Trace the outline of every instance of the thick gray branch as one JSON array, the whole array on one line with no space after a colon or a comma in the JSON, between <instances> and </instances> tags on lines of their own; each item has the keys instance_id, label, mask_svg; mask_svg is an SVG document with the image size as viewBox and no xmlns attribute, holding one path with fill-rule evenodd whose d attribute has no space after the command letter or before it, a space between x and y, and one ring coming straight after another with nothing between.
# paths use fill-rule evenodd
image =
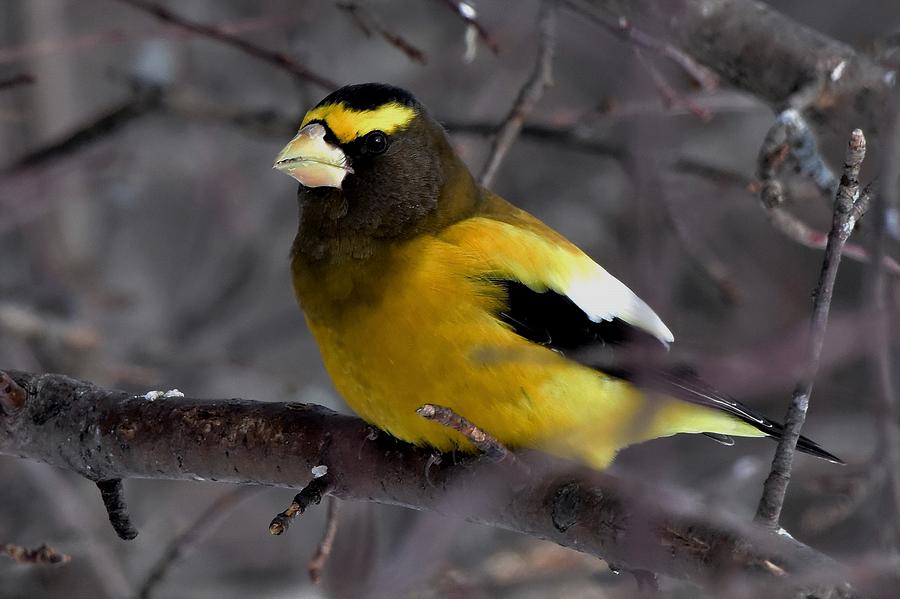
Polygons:
<instances>
[{"instance_id":1,"label":"thick gray branch","mask_svg":"<svg viewBox=\"0 0 900 599\"><path fill-rule=\"evenodd\" d=\"M312 467L326 465L333 495L343 499L370 501L438 512L543 538L605 559L623 568L652 571L709 585L741 572L754 584L766 585L787 596L805 580L836 581L846 574L840 565L789 537L748 528L705 506L686 494L609 474L588 470L540 455L525 455L529 469L481 460L454 464L449 459L427 471L430 453L384 437L371 441L369 427L358 419L306 404L176 398L150 400L59 375L8 372L27 395L23 404L0 411L0 454L34 459L73 470L93 480L140 478L212 480L299 488L309 481ZM832 584L827 591L844 586Z\"/></svg>"}]
</instances>

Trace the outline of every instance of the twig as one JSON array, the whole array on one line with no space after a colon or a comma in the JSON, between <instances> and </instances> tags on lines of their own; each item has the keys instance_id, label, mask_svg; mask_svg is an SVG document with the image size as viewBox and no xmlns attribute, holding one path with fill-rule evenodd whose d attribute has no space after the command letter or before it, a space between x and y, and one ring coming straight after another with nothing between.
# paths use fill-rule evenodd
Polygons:
<instances>
[{"instance_id":1,"label":"twig","mask_svg":"<svg viewBox=\"0 0 900 599\"><path fill-rule=\"evenodd\" d=\"M489 156L479 177L479 183L484 187L490 186L501 164L520 131L525 120L542 96L546 87L552 85L552 66L557 38L557 15L558 11L557 0L542 0L539 17L540 43L536 61L532 72L521 89L512 108L499 128L491 148Z\"/></svg>"},{"instance_id":2,"label":"twig","mask_svg":"<svg viewBox=\"0 0 900 599\"><path fill-rule=\"evenodd\" d=\"M566 5L573 10L610 32L621 40L629 42L637 49L642 48L652 51L676 64L692 78L704 91L710 92L719 88L719 78L714 72L678 48L638 28L626 17L620 17L614 20L600 15L598 11L573 0L566 0Z\"/></svg>"},{"instance_id":3,"label":"twig","mask_svg":"<svg viewBox=\"0 0 900 599\"><path fill-rule=\"evenodd\" d=\"M37 167L59 158L69 155L118 131L128 124L160 107L161 93L158 87L146 85L136 89L133 97L95 118L88 121L63 138L26 154L7 168L0 171L0 175L6 175L23 169Z\"/></svg>"},{"instance_id":4,"label":"twig","mask_svg":"<svg viewBox=\"0 0 900 599\"><path fill-rule=\"evenodd\" d=\"M224 493L211 503L192 525L176 536L170 543L160 558L149 571L143 582L139 587L138 596L142 599L147 599L151 596L157 585L161 582L173 565L190 554L198 545L221 525L232 511L243 501L261 490L257 487L242 486Z\"/></svg>"},{"instance_id":5,"label":"twig","mask_svg":"<svg viewBox=\"0 0 900 599\"><path fill-rule=\"evenodd\" d=\"M119 3L127 5L146 13L161 21L165 22L189 32L214 40L238 49L247 54L284 70L298 79L328 90L332 90L339 87L336 83L321 75L311 70L285 53L264 48L242 38L236 36L217 26L204 24L189 20L177 14L158 3L147 0L112 0Z\"/></svg>"},{"instance_id":6,"label":"twig","mask_svg":"<svg viewBox=\"0 0 900 599\"><path fill-rule=\"evenodd\" d=\"M45 544L40 545L37 549L29 549L18 545L5 543L0 543L0 554L4 555L16 562L22 564L58 565L68 563L72 558L68 555L60 552Z\"/></svg>"},{"instance_id":7,"label":"twig","mask_svg":"<svg viewBox=\"0 0 900 599\"><path fill-rule=\"evenodd\" d=\"M326 517L326 525L321 539L317 547L316 552L308 565L308 572L310 579L313 584L319 584L322 572L331 552L336 534L338 525L339 504L335 497L329 495Z\"/></svg>"},{"instance_id":8,"label":"twig","mask_svg":"<svg viewBox=\"0 0 900 599\"><path fill-rule=\"evenodd\" d=\"M488 47L494 55L499 54L500 48L498 44L478 20L473 8L466 2L462 0L442 0L449 8L467 24L467 27L473 28L477 35Z\"/></svg>"},{"instance_id":9,"label":"twig","mask_svg":"<svg viewBox=\"0 0 900 599\"><path fill-rule=\"evenodd\" d=\"M27 397L27 392L8 375L4 372L0 371L0 406L3 412L10 413L20 410L25 404Z\"/></svg>"},{"instance_id":10,"label":"twig","mask_svg":"<svg viewBox=\"0 0 900 599\"><path fill-rule=\"evenodd\" d=\"M294 518L303 514L309 506L319 504L324 496L330 493L333 487L333 478L327 474L327 467L320 466L314 468L325 468L324 475L314 471L312 480L295 496L287 509L275 516L269 526L269 533L276 536L283 534L289 527Z\"/></svg>"},{"instance_id":11,"label":"twig","mask_svg":"<svg viewBox=\"0 0 900 599\"><path fill-rule=\"evenodd\" d=\"M768 206L763 202L765 213L774 227L791 240L808 248L820 250L826 248L827 234L809 226L779 205ZM760 183L733 171L724 170L713 166L686 159L680 159L673 164L673 168L677 171L708 179L716 183L732 185L755 194L759 198ZM858 262L867 263L871 261L870 253L861 245L848 241L844 247L843 256ZM900 264L892 256L882 255L882 267L893 276L900 276Z\"/></svg>"},{"instance_id":12,"label":"twig","mask_svg":"<svg viewBox=\"0 0 900 599\"><path fill-rule=\"evenodd\" d=\"M645 57L642 51L638 48L634 48L634 53L642 65L648 72L654 85L662 100L664 107L668 109L678 106L683 107L702 121L707 122L712 119L712 113L707 109L701 106L674 89L655 65Z\"/></svg>"},{"instance_id":13,"label":"twig","mask_svg":"<svg viewBox=\"0 0 900 599\"><path fill-rule=\"evenodd\" d=\"M24 73L19 73L5 79L0 79L0 91L5 90L24 85L29 85L35 83L35 79L32 74L22 72Z\"/></svg>"},{"instance_id":14,"label":"twig","mask_svg":"<svg viewBox=\"0 0 900 599\"><path fill-rule=\"evenodd\" d=\"M337 2L336 7L350 16L359 29L369 38L374 32L390 44L402 52L411 60L423 65L427 64L427 58L425 53L401 36L385 28L372 13L354 1L348 2Z\"/></svg>"},{"instance_id":15,"label":"twig","mask_svg":"<svg viewBox=\"0 0 900 599\"><path fill-rule=\"evenodd\" d=\"M869 197L860 191L858 176L866 151L866 143L862 130L856 129L851 134L840 185L836 197L832 227L828 237L822 269L816 289L810 328L810 336L805 373L796 388L786 415L783 435L778 443L770 474L766 480L756 515L756 521L771 528L777 528L789 481L794 451L806 416L810 396L818 369L826 332L832 295L843 248L857 221L868 208Z\"/></svg>"},{"instance_id":16,"label":"twig","mask_svg":"<svg viewBox=\"0 0 900 599\"><path fill-rule=\"evenodd\" d=\"M499 462L512 455L506 447L494 437L463 417L455 413L452 409L431 404L425 404L415 411L419 416L457 431L467 438L479 451L495 461Z\"/></svg>"},{"instance_id":17,"label":"twig","mask_svg":"<svg viewBox=\"0 0 900 599\"><path fill-rule=\"evenodd\" d=\"M96 481L105 508L106 508L110 523L119 537L124 540L132 540L138 535L138 531L132 526L124 498L124 492L121 478L104 480Z\"/></svg>"},{"instance_id":18,"label":"twig","mask_svg":"<svg viewBox=\"0 0 900 599\"><path fill-rule=\"evenodd\" d=\"M731 305L739 303L742 295L739 287L734 277L725 264L696 237L672 203L667 193L663 193L658 196L672 227L673 231L687 253L713 283L716 287L722 300L727 304Z\"/></svg>"}]
</instances>

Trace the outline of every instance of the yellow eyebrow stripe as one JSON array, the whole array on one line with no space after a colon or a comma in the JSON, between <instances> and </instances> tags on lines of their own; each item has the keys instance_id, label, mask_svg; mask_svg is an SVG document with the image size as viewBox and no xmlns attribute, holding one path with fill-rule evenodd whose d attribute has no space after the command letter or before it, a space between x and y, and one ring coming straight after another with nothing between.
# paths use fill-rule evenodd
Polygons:
<instances>
[{"instance_id":1,"label":"yellow eyebrow stripe","mask_svg":"<svg viewBox=\"0 0 900 599\"><path fill-rule=\"evenodd\" d=\"M347 143L372 131L377 130L389 134L408 125L416 114L414 108L395 102L391 102L370 110L358 110L346 107L343 103L320 106L309 111L302 120L301 128L314 120L324 121L341 143Z\"/></svg>"}]
</instances>

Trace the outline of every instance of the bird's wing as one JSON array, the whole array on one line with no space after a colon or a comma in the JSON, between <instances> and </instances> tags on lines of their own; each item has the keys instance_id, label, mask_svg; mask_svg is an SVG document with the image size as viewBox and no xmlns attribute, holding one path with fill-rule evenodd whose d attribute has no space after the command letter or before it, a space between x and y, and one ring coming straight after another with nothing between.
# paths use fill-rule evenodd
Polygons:
<instances>
[{"instance_id":1,"label":"bird's wing","mask_svg":"<svg viewBox=\"0 0 900 599\"><path fill-rule=\"evenodd\" d=\"M441 236L476 256L479 276L505 288L509 304L500 317L522 335L535 341L569 350L602 342L618 342L630 335L653 336L665 345L675 340L672 333L655 312L631 290L566 239L527 213L498 199L504 209L466 219L446 229Z\"/></svg>"},{"instance_id":2,"label":"bird's wing","mask_svg":"<svg viewBox=\"0 0 900 599\"><path fill-rule=\"evenodd\" d=\"M665 367L654 357L662 347L656 340L666 345L674 339L672 333L651 308L626 286L597 264L569 241L534 217L494 196L485 214L462 220L444 231L445 239L463 248L477 264L476 276L500 290L504 300L495 315L521 337L563 353L569 358L611 376L629 381L639 387L728 414L768 437L780 438L783 427L706 384L690 371ZM801 451L839 463L839 459L805 437L801 437L798 447ZM712 434L719 442L729 442L728 436Z\"/></svg>"}]
</instances>

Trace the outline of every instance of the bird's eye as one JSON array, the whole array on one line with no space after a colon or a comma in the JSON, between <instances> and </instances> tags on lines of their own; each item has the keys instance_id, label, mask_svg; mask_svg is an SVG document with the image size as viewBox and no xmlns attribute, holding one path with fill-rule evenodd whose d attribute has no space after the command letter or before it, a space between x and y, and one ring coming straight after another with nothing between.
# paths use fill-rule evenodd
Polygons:
<instances>
[{"instance_id":1,"label":"bird's eye","mask_svg":"<svg viewBox=\"0 0 900 599\"><path fill-rule=\"evenodd\" d=\"M388 143L387 135L380 131L373 131L365 136L364 140L366 153L370 155L377 155L382 153L387 149Z\"/></svg>"}]
</instances>

